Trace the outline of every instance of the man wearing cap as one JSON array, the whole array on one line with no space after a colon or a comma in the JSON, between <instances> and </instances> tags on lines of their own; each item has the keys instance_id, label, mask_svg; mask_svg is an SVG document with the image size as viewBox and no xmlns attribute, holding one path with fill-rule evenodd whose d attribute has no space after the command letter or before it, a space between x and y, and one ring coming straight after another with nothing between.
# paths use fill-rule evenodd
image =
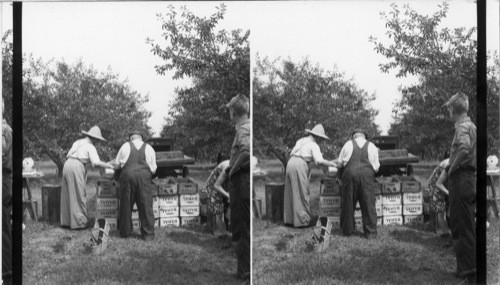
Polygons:
<instances>
[{"instance_id":1,"label":"man wearing cap","mask_svg":"<svg viewBox=\"0 0 500 285\"><path fill-rule=\"evenodd\" d=\"M306 129L307 136L302 138L297 141L295 146L291 152L289 160L286 167L286 172L284 196L284 224L296 227L306 227L311 225L311 215L309 202L310 194L309 183L311 171L311 165L338 166L334 163L323 159L318 143L324 140L330 140L325 134L323 126L319 123L311 130Z\"/></svg>"},{"instance_id":2,"label":"man wearing cap","mask_svg":"<svg viewBox=\"0 0 500 285\"><path fill-rule=\"evenodd\" d=\"M87 165L91 164L94 167L114 168L114 166L108 163L102 162L99 158L97 151L94 145L99 141L106 141L102 136L98 126L94 126L88 132L82 131L85 137L74 142L67 155L67 159L64 165L62 177L60 213L61 225L76 229L88 227L88 214L86 208L86 189L85 191L87 172Z\"/></svg>"},{"instance_id":3,"label":"man wearing cap","mask_svg":"<svg viewBox=\"0 0 500 285\"><path fill-rule=\"evenodd\" d=\"M375 181L375 174L378 170L380 166L377 147L366 139L367 136L365 131L361 129L356 129L351 133L352 139L346 142L342 148L338 159L340 164L344 168L342 176L342 193L341 228L345 236L350 236L354 230L355 223L354 218L354 209L358 200L359 202L362 214L363 227L363 231L366 238L377 238L377 215L375 205L375 197L374 193Z\"/></svg>"},{"instance_id":4,"label":"man wearing cap","mask_svg":"<svg viewBox=\"0 0 500 285\"><path fill-rule=\"evenodd\" d=\"M149 240L154 238L154 217L152 205L152 187L153 189L152 177L157 168L155 151L150 145L144 142L144 134L140 131L132 131L129 136L130 141L125 143L120 149L116 157L116 162L117 168L121 169L121 173L119 177L120 197L120 209L118 225L120 236L126 238L132 233L132 221L131 216L134 203L136 203L139 213L141 237L145 240Z\"/></svg>"},{"instance_id":5,"label":"man wearing cap","mask_svg":"<svg viewBox=\"0 0 500 285\"><path fill-rule=\"evenodd\" d=\"M235 126L236 134L231 148L229 164L225 171L229 181L228 185L230 198L230 214L232 233L232 241L236 243L235 251L238 265L236 275L237 279L250 280L250 132L249 109L249 98L243 95L238 95L233 97L226 106L229 110L230 120ZM223 176L218 179L224 180Z\"/></svg>"},{"instance_id":6,"label":"man wearing cap","mask_svg":"<svg viewBox=\"0 0 500 285\"><path fill-rule=\"evenodd\" d=\"M453 95L444 105L447 107L450 117L455 123L455 132L450 151L450 156L449 163L446 169L451 184L449 191L450 215L450 226L452 234L454 251L456 256L457 268L455 275L460 278L468 278L470 281L475 282L476 269L476 242L474 214L476 202L476 127L467 115L469 107L468 99L466 95L460 92Z\"/></svg>"}]
</instances>

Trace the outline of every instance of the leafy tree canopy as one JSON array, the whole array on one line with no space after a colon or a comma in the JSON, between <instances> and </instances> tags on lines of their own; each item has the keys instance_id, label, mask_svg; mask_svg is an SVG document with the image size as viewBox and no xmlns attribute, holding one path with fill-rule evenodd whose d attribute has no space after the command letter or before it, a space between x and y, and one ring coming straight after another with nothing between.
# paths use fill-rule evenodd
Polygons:
<instances>
[{"instance_id":1,"label":"leafy tree canopy","mask_svg":"<svg viewBox=\"0 0 500 285\"><path fill-rule=\"evenodd\" d=\"M375 51L385 56L390 61L380 64L380 70L385 73L393 69L398 70L397 76L401 77L409 74L419 76L418 84L400 88L402 97L393 110L394 121L389 132L399 136L402 140L402 146L428 159L440 159L450 146L454 131L453 122L449 119L446 109L442 106L455 92L463 92L469 96L470 110L469 115L474 122L476 118L476 60L477 51L476 28L467 29L463 27L453 29L439 26L446 17L449 9L447 2L443 2L432 15L422 15L406 4L401 11L397 4L391 4L390 12L382 12L381 16L387 29L386 35L391 44L386 44L374 37L369 38L373 42ZM487 97L489 146L490 151L498 150L498 85L494 83L494 76L498 74L498 67L488 68L488 93Z\"/></svg>"},{"instance_id":2,"label":"leafy tree canopy","mask_svg":"<svg viewBox=\"0 0 500 285\"><path fill-rule=\"evenodd\" d=\"M378 127L373 123L377 112L370 106L370 102L374 100L374 95L370 95L358 88L352 80L346 80L343 74L336 70L326 71L312 64L307 58L297 63L289 59L285 60L278 59L271 61L267 57L263 59L257 57L253 86L254 112L253 130L254 134L254 151L263 155L274 155L286 166L290 152L298 139L305 135L304 130L313 128L315 124L322 123L326 133L331 139L323 145L324 153L332 159L337 156L345 141L349 139L351 131L358 126L370 130L372 134L378 133Z\"/></svg>"},{"instance_id":3,"label":"leafy tree canopy","mask_svg":"<svg viewBox=\"0 0 500 285\"><path fill-rule=\"evenodd\" d=\"M219 24L223 19L227 8L222 3L210 17L198 17L184 7L177 11L173 6L169 6L169 12L165 15L159 13L158 18L162 26L164 40L159 43L149 39L153 54L158 56L166 62L162 65L155 66L157 73L162 75L169 70L174 70L173 79L188 77L192 79L193 83L191 87L176 90L176 97L173 103L161 135L166 136L175 136L177 146L186 152L200 158L210 158L221 152L228 154L234 134L234 128L231 123L225 105L234 95L243 94L249 97L250 80L249 31L216 29Z\"/></svg>"}]
</instances>

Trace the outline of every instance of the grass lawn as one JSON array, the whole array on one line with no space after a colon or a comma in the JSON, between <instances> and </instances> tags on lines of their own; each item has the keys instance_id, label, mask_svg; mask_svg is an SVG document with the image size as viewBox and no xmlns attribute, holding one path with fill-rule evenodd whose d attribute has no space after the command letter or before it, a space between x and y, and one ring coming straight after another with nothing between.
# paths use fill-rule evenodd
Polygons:
<instances>
[{"instance_id":1,"label":"grass lawn","mask_svg":"<svg viewBox=\"0 0 500 285\"><path fill-rule=\"evenodd\" d=\"M265 220L253 219L253 284L458 284L460 280L456 279L452 274L455 269L455 258L452 248L446 248L447 240L434 233L429 223L413 226L378 226L379 237L374 240L368 240L362 237L362 229L358 229L358 233L349 238L342 236L341 230L337 228L332 231L332 241L326 251L320 254L314 252L306 242L312 241L313 229L295 229ZM491 217L487 237L487 256L488 284L499 284L500 228L499 219ZM265 215L264 187L266 183L283 180L282 166L275 161L264 161L257 166L268 171L265 177L254 177L253 183L257 197L262 199L263 211ZM320 171L314 169L311 180L311 207L313 215L317 215L319 204L319 186L322 175ZM415 168L415 176L424 186L433 169L432 165L425 165ZM295 234L296 245L290 250L283 250L279 243L280 237Z\"/></svg>"},{"instance_id":2,"label":"grass lawn","mask_svg":"<svg viewBox=\"0 0 500 285\"><path fill-rule=\"evenodd\" d=\"M92 255L84 245L90 241L90 230L69 230L45 223L28 220L26 229L23 234L23 283L28 284L186 284L240 284L233 276L237 269L234 247L225 248L226 242L205 232L203 227L183 228L155 228L156 239L152 241L144 241L140 238L139 229L135 229L135 235L127 239L120 238L116 232L112 232L108 241L108 249L100 256ZM52 165L36 163L35 167L46 174L42 179L33 179L31 186L34 198L39 201L39 213L41 213L41 185L58 182ZM87 205L89 213L93 218L95 209L95 184L98 177L98 172L91 172L87 182ZM206 179L211 169L203 170L190 170L190 177L197 182L200 188L204 188ZM67 237L71 237L72 242L67 251L61 249L61 242Z\"/></svg>"}]
</instances>

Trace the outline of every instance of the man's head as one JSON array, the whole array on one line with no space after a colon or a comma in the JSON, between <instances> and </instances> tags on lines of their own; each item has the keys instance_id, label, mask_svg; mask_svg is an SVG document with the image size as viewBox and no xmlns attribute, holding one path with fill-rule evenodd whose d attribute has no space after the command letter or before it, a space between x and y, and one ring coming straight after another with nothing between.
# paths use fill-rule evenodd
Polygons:
<instances>
[{"instance_id":1,"label":"man's head","mask_svg":"<svg viewBox=\"0 0 500 285\"><path fill-rule=\"evenodd\" d=\"M142 132L138 130L133 130L135 131L130 132L129 136L129 140L131 141L136 140L138 139L142 141L144 140L144 136Z\"/></svg>"},{"instance_id":2,"label":"man's head","mask_svg":"<svg viewBox=\"0 0 500 285\"><path fill-rule=\"evenodd\" d=\"M460 92L454 94L444 105L448 110L451 118L454 120L458 117L464 114L467 114L469 107L468 97L464 94Z\"/></svg>"},{"instance_id":3,"label":"man's head","mask_svg":"<svg viewBox=\"0 0 500 285\"><path fill-rule=\"evenodd\" d=\"M226 106L229 110L230 114L230 118L233 123L235 123L238 119L243 118L248 118L249 112L250 112L249 107L249 99L245 96L240 94L235 96L234 96Z\"/></svg>"},{"instance_id":4,"label":"man's head","mask_svg":"<svg viewBox=\"0 0 500 285\"><path fill-rule=\"evenodd\" d=\"M367 139L366 138L367 136L365 131L362 129L359 128L352 131L351 135L353 139L359 138L359 137Z\"/></svg>"}]
</instances>

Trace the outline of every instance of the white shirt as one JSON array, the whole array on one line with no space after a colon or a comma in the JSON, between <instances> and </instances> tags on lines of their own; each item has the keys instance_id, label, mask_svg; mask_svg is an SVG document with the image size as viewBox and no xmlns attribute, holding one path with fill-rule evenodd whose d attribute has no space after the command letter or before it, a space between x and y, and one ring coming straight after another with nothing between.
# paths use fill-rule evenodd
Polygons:
<instances>
[{"instance_id":1,"label":"white shirt","mask_svg":"<svg viewBox=\"0 0 500 285\"><path fill-rule=\"evenodd\" d=\"M86 164L90 162L93 168L97 162L101 162L96 149L92 142L92 141L89 137L85 137L74 142L72 146L67 155L67 158L75 158L79 160L83 163Z\"/></svg>"},{"instance_id":2,"label":"white shirt","mask_svg":"<svg viewBox=\"0 0 500 285\"><path fill-rule=\"evenodd\" d=\"M291 156L298 156L303 158L306 162L310 162L314 161L316 164L323 159L323 157L319 147L315 140L312 136L308 136L298 140L295 146L291 152Z\"/></svg>"},{"instance_id":3,"label":"white shirt","mask_svg":"<svg viewBox=\"0 0 500 285\"><path fill-rule=\"evenodd\" d=\"M127 161L129 157L130 153L130 146L129 142L125 142L120 149L116 157L116 161L121 169L123 168ZM157 168L156 159L156 154L153 148L148 144L146 144L145 151L145 156L146 162L150 169L152 173L156 173L155 172ZM144 143L140 138L135 138L137 139L132 140L133 145L135 146L138 151Z\"/></svg>"},{"instance_id":4,"label":"white shirt","mask_svg":"<svg viewBox=\"0 0 500 285\"><path fill-rule=\"evenodd\" d=\"M376 173L380 166L378 151L378 149L373 143L369 142L367 149L368 155L368 159L373 168ZM352 156L353 148L352 140L348 140L344 145L341 150L339 157L339 161L342 163L342 167L346 165ZM359 147L362 148L367 140L361 137L357 137L359 138L354 139Z\"/></svg>"}]
</instances>

